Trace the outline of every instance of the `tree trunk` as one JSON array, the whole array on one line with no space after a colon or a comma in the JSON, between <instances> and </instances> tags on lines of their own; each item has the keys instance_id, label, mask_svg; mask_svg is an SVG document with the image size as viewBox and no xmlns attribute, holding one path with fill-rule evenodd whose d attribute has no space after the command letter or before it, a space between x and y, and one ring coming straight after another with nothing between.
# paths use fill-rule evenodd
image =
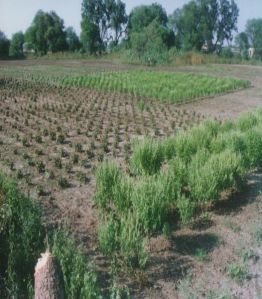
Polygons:
<instances>
[{"instance_id":1,"label":"tree trunk","mask_svg":"<svg viewBox=\"0 0 262 299\"><path fill-rule=\"evenodd\" d=\"M64 285L61 270L58 263L54 257L48 251L43 254L41 254L41 258L39 259L35 268L35 299L65 299L64 292Z\"/></svg>"}]
</instances>

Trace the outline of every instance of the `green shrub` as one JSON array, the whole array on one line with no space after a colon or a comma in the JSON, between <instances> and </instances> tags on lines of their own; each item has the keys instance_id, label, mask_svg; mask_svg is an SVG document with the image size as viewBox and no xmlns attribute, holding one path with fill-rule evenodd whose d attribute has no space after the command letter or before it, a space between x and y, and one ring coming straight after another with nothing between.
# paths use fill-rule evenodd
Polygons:
<instances>
[{"instance_id":1,"label":"green shrub","mask_svg":"<svg viewBox=\"0 0 262 299\"><path fill-rule=\"evenodd\" d=\"M134 213L144 231L148 232L152 232L156 230L161 229L163 224L166 220L170 205L168 195L164 189L165 185L162 184L163 180L159 179L159 177L147 177L138 182L133 193L132 200Z\"/></svg>"},{"instance_id":2,"label":"green shrub","mask_svg":"<svg viewBox=\"0 0 262 299\"><path fill-rule=\"evenodd\" d=\"M250 112L242 114L237 120L236 123L237 128L238 128L242 131L246 131L251 129L258 124L258 119L255 113Z\"/></svg>"},{"instance_id":3,"label":"green shrub","mask_svg":"<svg viewBox=\"0 0 262 299\"><path fill-rule=\"evenodd\" d=\"M206 150L210 149L212 142L214 138L217 134L219 129L219 123L215 122L206 122L202 124L194 127L188 131L183 131L179 133L176 137L175 147L177 154L181 159L187 163L191 160L192 156L198 151L202 149L206 149Z\"/></svg>"},{"instance_id":4,"label":"green shrub","mask_svg":"<svg viewBox=\"0 0 262 299\"><path fill-rule=\"evenodd\" d=\"M187 198L183 195L181 195L177 201L177 206L182 224L186 224L190 222L192 219L193 218L196 207L196 204L189 198Z\"/></svg>"},{"instance_id":5,"label":"green shrub","mask_svg":"<svg viewBox=\"0 0 262 299\"><path fill-rule=\"evenodd\" d=\"M151 175L157 173L160 169L165 157L164 156L163 148L161 146L159 142L149 138L140 141L136 140L133 144L132 148L133 152L130 159L130 165L133 172L137 175Z\"/></svg>"},{"instance_id":6,"label":"green shrub","mask_svg":"<svg viewBox=\"0 0 262 299\"><path fill-rule=\"evenodd\" d=\"M2 205L0 204L0 253L1 259L0 276L5 277L5 285L4 286L7 292L6 297L19 298L29 298L29 289L31 289L33 284L33 275L36 262L43 248L44 231L40 209L33 203L31 199L23 195L18 189L15 183L12 182L5 179L3 175L0 175L0 191L1 197L0 202L3 201Z\"/></svg>"},{"instance_id":7,"label":"green shrub","mask_svg":"<svg viewBox=\"0 0 262 299\"><path fill-rule=\"evenodd\" d=\"M218 200L219 196L222 191L232 187L238 186L241 181L243 172L241 156L237 154L230 150L226 150L218 154L211 154L209 157L206 151L201 151L198 153L196 155L189 166L189 185L192 196L194 200L207 202L210 201L214 201Z\"/></svg>"},{"instance_id":8,"label":"green shrub","mask_svg":"<svg viewBox=\"0 0 262 299\"><path fill-rule=\"evenodd\" d=\"M138 266L143 268L146 265L148 258L145 247L145 240L141 232L141 228L140 221L129 211L121 220L120 225L119 244L120 248L120 252L126 264L132 267L136 267Z\"/></svg>"},{"instance_id":9,"label":"green shrub","mask_svg":"<svg viewBox=\"0 0 262 299\"><path fill-rule=\"evenodd\" d=\"M176 138L174 137L170 137L166 139L165 139L162 144L164 153L165 159L168 160L172 159L176 154Z\"/></svg>"},{"instance_id":10,"label":"green shrub","mask_svg":"<svg viewBox=\"0 0 262 299\"><path fill-rule=\"evenodd\" d=\"M252 129L246 132L245 138L246 140L246 156L250 167L261 167L262 165L262 126L260 126Z\"/></svg>"},{"instance_id":11,"label":"green shrub","mask_svg":"<svg viewBox=\"0 0 262 299\"><path fill-rule=\"evenodd\" d=\"M112 195L112 200L116 208L118 213L124 213L128 211L132 204L131 198L134 190L133 183L130 178L122 177L119 179L118 183L113 186Z\"/></svg>"},{"instance_id":12,"label":"green shrub","mask_svg":"<svg viewBox=\"0 0 262 299\"><path fill-rule=\"evenodd\" d=\"M105 209L109 209L109 205L111 201L112 202L114 194L113 192L115 188L119 183L122 176L119 168L114 161L105 160L97 169L96 174L96 193L95 200L99 207Z\"/></svg>"},{"instance_id":13,"label":"green shrub","mask_svg":"<svg viewBox=\"0 0 262 299\"><path fill-rule=\"evenodd\" d=\"M120 226L119 228L119 222L111 217L108 220L101 224L99 230L98 235L100 247L103 253L108 256L112 255L115 251L119 249L119 244L118 239Z\"/></svg>"},{"instance_id":14,"label":"green shrub","mask_svg":"<svg viewBox=\"0 0 262 299\"><path fill-rule=\"evenodd\" d=\"M76 246L75 242L71 236L66 231L60 230L55 233L51 240L52 244L52 253L58 260L61 266L62 271L65 285L65 291L68 298L78 298L93 299L102 298L100 290L98 286L97 277L93 264L88 261L83 253L81 248Z\"/></svg>"},{"instance_id":15,"label":"green shrub","mask_svg":"<svg viewBox=\"0 0 262 299\"><path fill-rule=\"evenodd\" d=\"M63 189L68 188L70 187L70 183L68 181L65 177L59 177L58 182L59 187Z\"/></svg>"}]
</instances>

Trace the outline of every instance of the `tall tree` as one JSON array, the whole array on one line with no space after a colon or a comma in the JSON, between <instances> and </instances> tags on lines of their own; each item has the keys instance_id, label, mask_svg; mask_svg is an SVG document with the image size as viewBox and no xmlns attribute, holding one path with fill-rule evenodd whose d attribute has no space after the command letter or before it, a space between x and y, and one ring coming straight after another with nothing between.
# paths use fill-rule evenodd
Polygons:
<instances>
[{"instance_id":1,"label":"tall tree","mask_svg":"<svg viewBox=\"0 0 262 299\"><path fill-rule=\"evenodd\" d=\"M125 31L125 25L127 24L128 18L126 14L125 5L121 0L113 1L115 0L111 1L113 2L112 8L110 11L110 28L113 33L111 36L114 45L118 45L119 41L121 37Z\"/></svg>"},{"instance_id":2,"label":"tall tree","mask_svg":"<svg viewBox=\"0 0 262 299\"><path fill-rule=\"evenodd\" d=\"M251 46L257 50L262 50L262 19L251 19L247 21L247 22L245 31L248 37L249 42Z\"/></svg>"},{"instance_id":3,"label":"tall tree","mask_svg":"<svg viewBox=\"0 0 262 299\"><path fill-rule=\"evenodd\" d=\"M125 4L120 0L83 0L82 5L82 16L81 29L82 27L81 39L84 46L87 51L100 52L106 48L109 41L111 40L117 45L121 36L124 32L123 27L127 22L127 18L125 10Z\"/></svg>"},{"instance_id":4,"label":"tall tree","mask_svg":"<svg viewBox=\"0 0 262 299\"><path fill-rule=\"evenodd\" d=\"M7 57L9 52L9 47L10 43L8 39L5 34L1 31L0 32L0 57Z\"/></svg>"},{"instance_id":5,"label":"tall tree","mask_svg":"<svg viewBox=\"0 0 262 299\"><path fill-rule=\"evenodd\" d=\"M46 13L41 10L39 10L36 15L31 25L26 32L25 37L26 42L32 44L36 53L41 55L45 54L49 51L54 52L62 51L66 50L66 34L64 30L64 21L53 11Z\"/></svg>"},{"instance_id":6,"label":"tall tree","mask_svg":"<svg viewBox=\"0 0 262 299\"><path fill-rule=\"evenodd\" d=\"M68 27L66 30L66 39L67 47L69 51L75 51L80 49L81 45L79 38L73 28L74 27Z\"/></svg>"},{"instance_id":7,"label":"tall tree","mask_svg":"<svg viewBox=\"0 0 262 299\"><path fill-rule=\"evenodd\" d=\"M23 49L24 39L24 35L21 31L14 34L13 34L10 45L9 51L9 55L13 57L22 57L23 55Z\"/></svg>"},{"instance_id":8,"label":"tall tree","mask_svg":"<svg viewBox=\"0 0 262 299\"><path fill-rule=\"evenodd\" d=\"M246 32L242 32L238 34L235 38L235 44L239 47L241 51L244 51L248 49L249 47L249 43L248 36Z\"/></svg>"},{"instance_id":9,"label":"tall tree","mask_svg":"<svg viewBox=\"0 0 262 299\"><path fill-rule=\"evenodd\" d=\"M150 5L143 5L135 7L131 12L129 18L128 27L129 33L132 32L138 32L149 25L152 21L156 20L158 24L165 26L166 26L168 20L166 12L160 4L154 3Z\"/></svg>"},{"instance_id":10,"label":"tall tree","mask_svg":"<svg viewBox=\"0 0 262 299\"><path fill-rule=\"evenodd\" d=\"M203 44L206 43L210 51L220 50L225 41L230 42L233 38L233 32L238 30L236 26L239 12L238 8L234 0L192 0L181 9L176 10L169 18L169 24L174 31L181 47L186 50L196 49L200 50Z\"/></svg>"}]
</instances>

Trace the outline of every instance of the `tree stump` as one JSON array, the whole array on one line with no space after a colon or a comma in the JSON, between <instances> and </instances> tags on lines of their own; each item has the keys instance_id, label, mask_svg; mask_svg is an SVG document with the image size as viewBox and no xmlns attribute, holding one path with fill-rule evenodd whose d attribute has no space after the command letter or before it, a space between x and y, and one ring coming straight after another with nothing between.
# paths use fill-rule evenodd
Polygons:
<instances>
[{"instance_id":1,"label":"tree stump","mask_svg":"<svg viewBox=\"0 0 262 299\"><path fill-rule=\"evenodd\" d=\"M65 299L64 284L62 274L60 267L54 256L51 255L47 250L44 254L41 254L41 258L39 259L35 268L35 275L34 273L35 281L35 299Z\"/></svg>"}]
</instances>

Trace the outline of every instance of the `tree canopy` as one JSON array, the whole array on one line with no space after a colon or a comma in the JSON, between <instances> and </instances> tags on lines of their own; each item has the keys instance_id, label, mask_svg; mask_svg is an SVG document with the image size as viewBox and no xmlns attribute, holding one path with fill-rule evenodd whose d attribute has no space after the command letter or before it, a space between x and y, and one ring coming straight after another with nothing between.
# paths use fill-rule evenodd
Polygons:
<instances>
[{"instance_id":1,"label":"tree canopy","mask_svg":"<svg viewBox=\"0 0 262 299\"><path fill-rule=\"evenodd\" d=\"M8 39L4 33L0 29L0 57L7 57L9 52L9 47L10 43Z\"/></svg>"},{"instance_id":2,"label":"tree canopy","mask_svg":"<svg viewBox=\"0 0 262 299\"><path fill-rule=\"evenodd\" d=\"M13 34L10 45L9 51L9 55L12 57L21 57L23 56L23 52L24 36L23 31L22 33L21 31L14 34Z\"/></svg>"},{"instance_id":3,"label":"tree canopy","mask_svg":"<svg viewBox=\"0 0 262 299\"><path fill-rule=\"evenodd\" d=\"M41 10L40 9L35 16L32 24L26 32L25 36L26 42L30 43L33 47L36 52L40 54L45 54L49 51L54 52L62 51L66 50L67 46L66 41L66 34L64 30L64 21L53 11L46 13Z\"/></svg>"},{"instance_id":4,"label":"tree canopy","mask_svg":"<svg viewBox=\"0 0 262 299\"><path fill-rule=\"evenodd\" d=\"M256 49L258 49L262 50L262 19L251 19L247 21L245 32L247 35L250 45Z\"/></svg>"},{"instance_id":5,"label":"tree canopy","mask_svg":"<svg viewBox=\"0 0 262 299\"><path fill-rule=\"evenodd\" d=\"M66 37L67 49L70 51L75 51L80 49L81 45L79 38L76 33L73 27L68 27L66 30Z\"/></svg>"},{"instance_id":6,"label":"tree canopy","mask_svg":"<svg viewBox=\"0 0 262 299\"><path fill-rule=\"evenodd\" d=\"M205 42L208 46L209 51L220 50L224 42L231 42L233 38L233 32L237 30L237 22L239 11L237 6L234 0L194 0L183 6L183 8L175 10L173 14L169 18L169 24L176 34L180 47L185 50L189 50L193 49L200 50Z\"/></svg>"},{"instance_id":7,"label":"tree canopy","mask_svg":"<svg viewBox=\"0 0 262 299\"><path fill-rule=\"evenodd\" d=\"M121 37L124 32L124 27L127 22L127 16L125 10L125 4L120 0L83 0L82 5L81 40L86 51L92 54L98 52L100 52L106 49L110 41L117 45Z\"/></svg>"}]
</instances>

